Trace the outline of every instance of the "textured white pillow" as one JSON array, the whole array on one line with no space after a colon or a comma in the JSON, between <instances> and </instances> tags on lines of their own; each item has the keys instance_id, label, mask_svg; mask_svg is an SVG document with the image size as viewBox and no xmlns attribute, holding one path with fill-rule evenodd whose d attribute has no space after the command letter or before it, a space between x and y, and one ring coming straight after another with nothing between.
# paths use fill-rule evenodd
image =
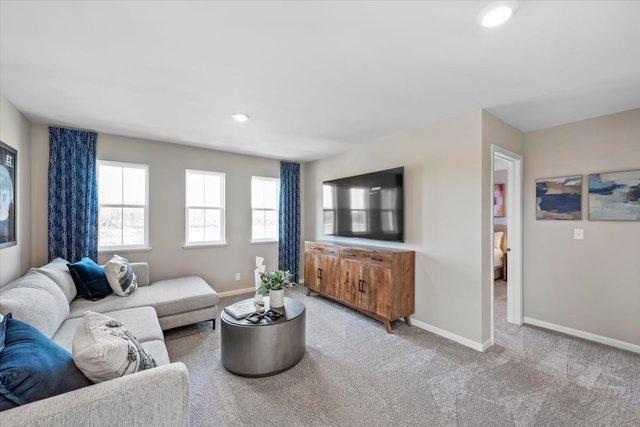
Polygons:
<instances>
[{"instance_id":1,"label":"textured white pillow","mask_svg":"<svg viewBox=\"0 0 640 427\"><path fill-rule=\"evenodd\" d=\"M493 240L494 244L494 248L499 249L501 249L501 245L504 232L494 232L494 238Z\"/></svg>"},{"instance_id":2,"label":"textured white pillow","mask_svg":"<svg viewBox=\"0 0 640 427\"><path fill-rule=\"evenodd\" d=\"M128 261L124 258L117 255L114 255L110 261L105 264L104 268L107 279L110 286L115 293L120 296L127 296L137 289L137 280L134 272Z\"/></svg>"},{"instance_id":3,"label":"textured white pillow","mask_svg":"<svg viewBox=\"0 0 640 427\"><path fill-rule=\"evenodd\" d=\"M92 382L101 382L155 367L156 363L146 352L135 337L126 329L122 323L105 315L88 311L84 315L77 327L72 346L72 352L74 363Z\"/></svg>"}]
</instances>

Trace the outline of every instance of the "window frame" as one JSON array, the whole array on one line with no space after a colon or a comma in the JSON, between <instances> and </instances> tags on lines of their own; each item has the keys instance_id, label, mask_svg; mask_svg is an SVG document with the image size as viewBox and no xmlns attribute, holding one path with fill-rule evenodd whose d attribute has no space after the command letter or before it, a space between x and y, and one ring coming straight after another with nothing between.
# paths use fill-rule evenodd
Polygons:
<instances>
[{"instance_id":1,"label":"window frame","mask_svg":"<svg viewBox=\"0 0 640 427\"><path fill-rule=\"evenodd\" d=\"M183 248L187 249L190 248L219 246L223 246L227 245L226 236L226 173L220 172L191 169L185 169L185 175L184 173L185 182L184 186L185 190L184 229L184 241ZM189 173L213 176L219 176L221 179L221 187L220 191L221 205L220 207L195 206L190 206L188 202L188 177ZM214 241L207 241L191 242L188 240L189 222L189 218L188 214L190 209L220 209L220 240Z\"/></svg>"},{"instance_id":2,"label":"window frame","mask_svg":"<svg viewBox=\"0 0 640 427\"><path fill-rule=\"evenodd\" d=\"M98 167L96 180L98 185L98 253L130 252L150 250L151 249L149 237L149 165L145 164L105 160L98 160ZM99 179L100 173L99 168L103 165L124 168L143 169L145 172L145 205L121 204L104 204L100 203L99 198L100 184ZM144 208L144 243L139 245L100 246L100 237L99 214L101 207L122 208ZM122 184L124 189L124 179Z\"/></svg>"},{"instance_id":3,"label":"window frame","mask_svg":"<svg viewBox=\"0 0 640 427\"><path fill-rule=\"evenodd\" d=\"M250 182L251 184L250 191L251 199L250 206L251 204L250 215L250 223L251 243L279 243L279 204L281 185L281 179L278 177L269 177L253 175ZM258 208L254 208L253 203L253 186L252 186L254 178L258 180L267 181L275 181L277 185L277 198L276 209ZM278 236L274 238L254 238L253 233L253 212L256 210L265 212L268 211L275 211L278 222Z\"/></svg>"}]
</instances>

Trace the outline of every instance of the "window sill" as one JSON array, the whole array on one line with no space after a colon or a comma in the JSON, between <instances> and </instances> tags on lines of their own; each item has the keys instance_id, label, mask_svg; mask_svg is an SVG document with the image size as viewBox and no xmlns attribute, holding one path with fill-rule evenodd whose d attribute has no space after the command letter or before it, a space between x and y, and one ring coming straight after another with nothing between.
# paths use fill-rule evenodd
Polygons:
<instances>
[{"instance_id":1,"label":"window sill","mask_svg":"<svg viewBox=\"0 0 640 427\"><path fill-rule=\"evenodd\" d=\"M221 242L217 243L197 243L183 244L182 248L185 249L189 249L208 248L217 247L228 246L228 242Z\"/></svg>"},{"instance_id":2,"label":"window sill","mask_svg":"<svg viewBox=\"0 0 640 427\"><path fill-rule=\"evenodd\" d=\"M98 251L99 254L126 253L143 252L152 251L152 247L148 246L142 246L140 247L126 247L118 248L120 247L100 248Z\"/></svg>"},{"instance_id":3,"label":"window sill","mask_svg":"<svg viewBox=\"0 0 640 427\"><path fill-rule=\"evenodd\" d=\"M275 244L279 243L279 240L277 239L260 239L256 240L252 240L251 239L250 244L254 245L267 244Z\"/></svg>"}]
</instances>

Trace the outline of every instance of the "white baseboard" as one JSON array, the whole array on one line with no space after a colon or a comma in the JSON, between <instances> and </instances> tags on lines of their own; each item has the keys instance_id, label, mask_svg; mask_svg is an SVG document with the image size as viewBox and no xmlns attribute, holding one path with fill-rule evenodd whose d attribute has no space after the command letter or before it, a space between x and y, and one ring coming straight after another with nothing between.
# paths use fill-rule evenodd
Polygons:
<instances>
[{"instance_id":1,"label":"white baseboard","mask_svg":"<svg viewBox=\"0 0 640 427\"><path fill-rule=\"evenodd\" d=\"M615 339L597 335L595 334L555 324L527 317L523 318L524 323L552 330L592 341L629 351L637 353L640 353L640 345L638 345Z\"/></svg>"},{"instance_id":2,"label":"white baseboard","mask_svg":"<svg viewBox=\"0 0 640 427\"><path fill-rule=\"evenodd\" d=\"M414 325L429 332L436 334L478 351L482 352L492 345L491 339L484 343L477 342L445 330L437 327L415 319L412 316L411 321L413 326Z\"/></svg>"},{"instance_id":3,"label":"white baseboard","mask_svg":"<svg viewBox=\"0 0 640 427\"><path fill-rule=\"evenodd\" d=\"M492 338L482 343L482 350L480 351L484 351L490 347L493 346L494 342L493 343L493 338Z\"/></svg>"},{"instance_id":4,"label":"white baseboard","mask_svg":"<svg viewBox=\"0 0 640 427\"><path fill-rule=\"evenodd\" d=\"M221 292L217 293L220 298L238 295L244 294L251 293L255 292L255 287L249 287L251 288L247 288L229 291Z\"/></svg>"}]
</instances>

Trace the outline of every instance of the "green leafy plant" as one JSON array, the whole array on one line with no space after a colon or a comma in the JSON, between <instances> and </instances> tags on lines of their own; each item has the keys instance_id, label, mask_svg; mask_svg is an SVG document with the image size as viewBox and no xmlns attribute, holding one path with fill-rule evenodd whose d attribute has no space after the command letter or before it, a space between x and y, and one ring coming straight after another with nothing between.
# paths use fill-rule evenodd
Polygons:
<instances>
[{"instance_id":1,"label":"green leafy plant","mask_svg":"<svg viewBox=\"0 0 640 427\"><path fill-rule=\"evenodd\" d=\"M271 272L265 273L260 273L260 277L263 284L258 288L257 293L265 295L272 291L283 290L292 287L293 283L290 282L292 275L289 271L276 270Z\"/></svg>"}]
</instances>

